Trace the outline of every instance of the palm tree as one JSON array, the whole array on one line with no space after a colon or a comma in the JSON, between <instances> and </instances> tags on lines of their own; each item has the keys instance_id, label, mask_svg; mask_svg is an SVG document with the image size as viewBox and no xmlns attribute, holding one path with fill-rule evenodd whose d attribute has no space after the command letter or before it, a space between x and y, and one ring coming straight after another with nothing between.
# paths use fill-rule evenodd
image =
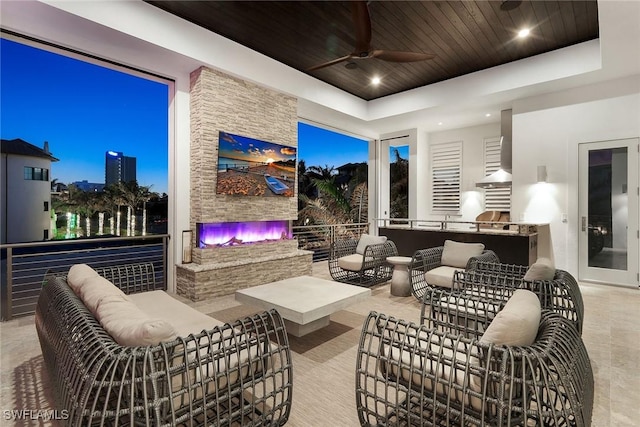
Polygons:
<instances>
[{"instance_id":1,"label":"palm tree","mask_svg":"<svg viewBox=\"0 0 640 427\"><path fill-rule=\"evenodd\" d=\"M103 196L106 201L106 205L111 208L111 218L115 218L116 222L115 227L112 224L111 228L110 233L120 237L121 229L120 218L121 216L120 207L126 204L124 196L119 182L115 184L111 184L105 187L103 192ZM116 232L114 234L114 227Z\"/></svg>"},{"instance_id":2,"label":"palm tree","mask_svg":"<svg viewBox=\"0 0 640 427\"><path fill-rule=\"evenodd\" d=\"M102 203L100 195L98 193L90 192L84 192L84 191L76 195L77 206L75 211L85 217L86 226L85 224L86 237L91 236L91 220L97 211L98 212L102 207Z\"/></svg>"},{"instance_id":3,"label":"palm tree","mask_svg":"<svg viewBox=\"0 0 640 427\"><path fill-rule=\"evenodd\" d=\"M401 157L398 149L394 147L395 161L390 164L390 218L408 218L408 201L409 179L409 167L408 160Z\"/></svg>"},{"instance_id":4,"label":"palm tree","mask_svg":"<svg viewBox=\"0 0 640 427\"><path fill-rule=\"evenodd\" d=\"M368 186L366 181L356 184L356 186L351 193L350 202L350 218L355 223L364 223L368 222Z\"/></svg>"},{"instance_id":5,"label":"palm tree","mask_svg":"<svg viewBox=\"0 0 640 427\"><path fill-rule=\"evenodd\" d=\"M130 235L135 235L135 211L140 204L145 204L151 198L150 186L141 186L135 181L130 181L128 182L121 182L118 184L123 203L128 209L127 234ZM146 206L143 213L143 218L146 218ZM144 225L142 229L146 230L146 225Z\"/></svg>"},{"instance_id":6,"label":"palm tree","mask_svg":"<svg viewBox=\"0 0 640 427\"><path fill-rule=\"evenodd\" d=\"M354 222L367 222L368 216L367 167L366 162L359 166L347 184L339 185L336 182L337 175L333 166L325 165L324 167L316 166L305 167L304 161L300 161L298 173L305 175L306 179L300 179L301 183L309 182L308 187L299 185L299 207L298 223L307 225L312 224L338 224Z\"/></svg>"},{"instance_id":7,"label":"palm tree","mask_svg":"<svg viewBox=\"0 0 640 427\"><path fill-rule=\"evenodd\" d=\"M299 197L298 202L298 209L299 211L303 209L306 203L304 201L304 197L313 198L317 196L317 190L311 181L310 176L306 167L306 164L304 160L299 160L298 165L298 193Z\"/></svg>"},{"instance_id":8,"label":"palm tree","mask_svg":"<svg viewBox=\"0 0 640 427\"><path fill-rule=\"evenodd\" d=\"M335 179L335 168L326 164L325 163L325 167L315 166L311 166L307 169L307 173L312 180L317 179L330 181Z\"/></svg>"},{"instance_id":9,"label":"palm tree","mask_svg":"<svg viewBox=\"0 0 640 427\"><path fill-rule=\"evenodd\" d=\"M342 224L352 222L355 218L359 221L366 217L366 207L368 203L366 187L366 182L362 183L352 192L350 200L346 197L347 186L337 186L334 179L321 179L313 178L312 181L318 191L318 197L313 199L305 195L299 195L299 199L304 203L304 207L298 212L298 222L306 225L313 224L320 224L329 225Z\"/></svg>"}]
</instances>

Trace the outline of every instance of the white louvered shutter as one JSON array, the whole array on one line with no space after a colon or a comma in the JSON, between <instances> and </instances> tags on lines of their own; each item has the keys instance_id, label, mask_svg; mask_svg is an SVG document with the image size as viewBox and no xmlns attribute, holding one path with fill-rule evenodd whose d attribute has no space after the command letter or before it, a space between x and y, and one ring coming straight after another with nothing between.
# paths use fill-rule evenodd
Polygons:
<instances>
[{"instance_id":1,"label":"white louvered shutter","mask_svg":"<svg viewBox=\"0 0 640 427\"><path fill-rule=\"evenodd\" d=\"M462 160L462 142L453 142L455 143L435 144L430 147L431 175L433 197L432 212L460 213L460 196L461 182Z\"/></svg>"}]
</instances>

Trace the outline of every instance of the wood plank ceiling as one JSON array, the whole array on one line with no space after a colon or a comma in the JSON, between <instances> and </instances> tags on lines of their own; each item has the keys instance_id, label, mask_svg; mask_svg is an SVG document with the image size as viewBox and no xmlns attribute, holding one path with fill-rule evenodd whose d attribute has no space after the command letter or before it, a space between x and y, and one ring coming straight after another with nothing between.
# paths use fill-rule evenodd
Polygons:
<instances>
[{"instance_id":1,"label":"wood plank ceiling","mask_svg":"<svg viewBox=\"0 0 640 427\"><path fill-rule=\"evenodd\" d=\"M508 10L501 8L502 1L372 1L368 3L372 32L372 48L378 49L430 53L437 55L434 59L409 63L387 62L377 58L351 60L313 71L306 71L311 67L349 54L354 51L355 35L351 3L342 1L146 1L151 4L366 100L370 100L434 83L597 38L599 34L597 0L538 0L514 2L515 8ZM524 27L531 28L531 35L524 39L517 38L517 32ZM378 75L382 82L376 87L369 80ZM356 63L355 68L345 67L350 62Z\"/></svg>"}]
</instances>

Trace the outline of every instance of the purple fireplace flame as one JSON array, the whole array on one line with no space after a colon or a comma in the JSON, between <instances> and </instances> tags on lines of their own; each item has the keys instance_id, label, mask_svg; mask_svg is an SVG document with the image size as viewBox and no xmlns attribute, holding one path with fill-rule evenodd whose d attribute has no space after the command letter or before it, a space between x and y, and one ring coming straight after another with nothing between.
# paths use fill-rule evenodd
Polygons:
<instances>
[{"instance_id":1,"label":"purple fireplace flame","mask_svg":"<svg viewBox=\"0 0 640 427\"><path fill-rule=\"evenodd\" d=\"M277 220L275 221L231 222L219 223L197 223L196 236L199 248L230 246L266 241L291 239L292 237L288 220Z\"/></svg>"}]
</instances>

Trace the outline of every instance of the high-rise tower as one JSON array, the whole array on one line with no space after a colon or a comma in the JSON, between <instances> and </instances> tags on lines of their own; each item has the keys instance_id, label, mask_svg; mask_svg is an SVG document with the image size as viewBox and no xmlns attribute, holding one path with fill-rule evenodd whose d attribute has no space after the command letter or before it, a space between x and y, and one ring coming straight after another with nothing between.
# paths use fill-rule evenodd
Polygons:
<instances>
[{"instance_id":1,"label":"high-rise tower","mask_svg":"<svg viewBox=\"0 0 640 427\"><path fill-rule=\"evenodd\" d=\"M136 181L136 158L132 157L124 156L122 152L107 151L105 155L105 184L108 185L120 182Z\"/></svg>"}]
</instances>

